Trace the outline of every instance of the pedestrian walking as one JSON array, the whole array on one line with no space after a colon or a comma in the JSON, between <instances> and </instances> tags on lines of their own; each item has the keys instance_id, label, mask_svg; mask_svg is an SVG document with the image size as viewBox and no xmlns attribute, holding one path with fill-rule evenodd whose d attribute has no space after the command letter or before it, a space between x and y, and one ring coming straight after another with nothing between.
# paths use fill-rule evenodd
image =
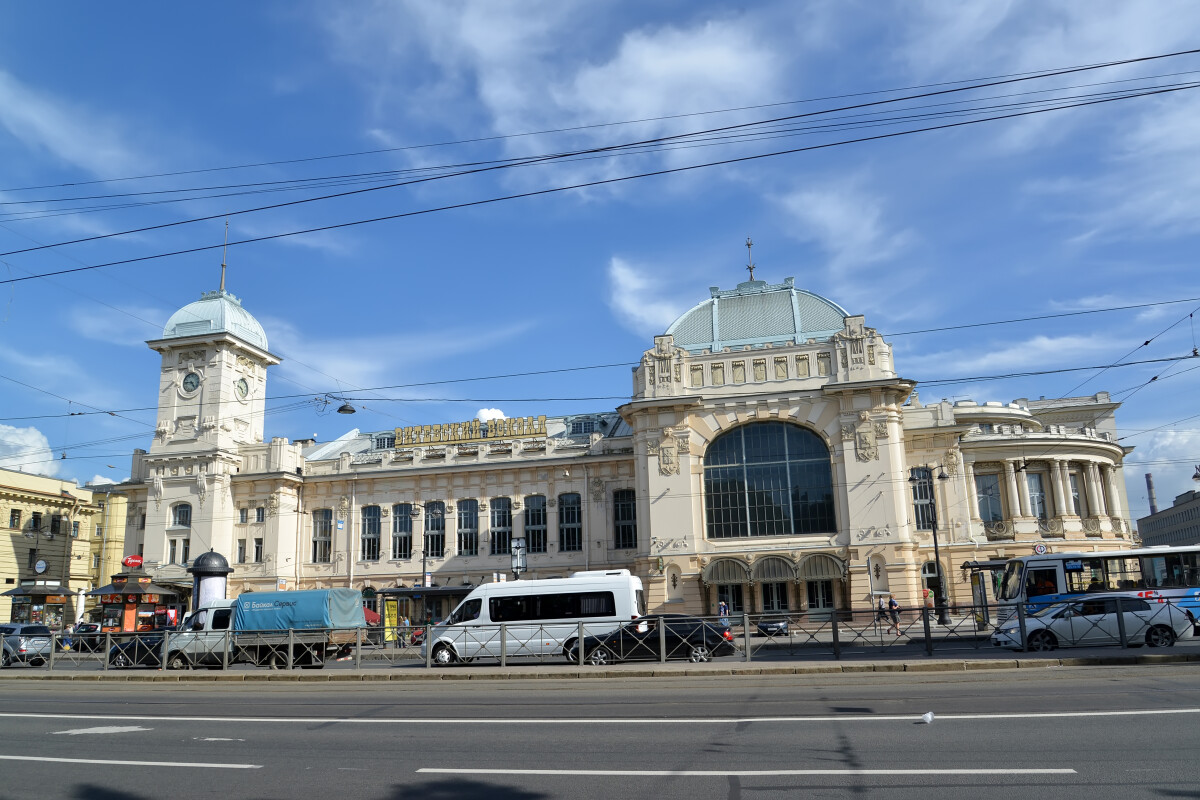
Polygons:
<instances>
[{"instance_id":1,"label":"pedestrian walking","mask_svg":"<svg viewBox=\"0 0 1200 800\"><path fill-rule=\"evenodd\" d=\"M719 601L718 606L718 610L719 624L727 629L731 625L728 617L729 611L727 603L724 601Z\"/></svg>"},{"instance_id":2,"label":"pedestrian walking","mask_svg":"<svg viewBox=\"0 0 1200 800\"><path fill-rule=\"evenodd\" d=\"M887 607L888 612L891 622L891 626L888 630L890 632L894 631L897 636L900 635L899 621L900 619L900 606L894 595L892 594L888 596Z\"/></svg>"},{"instance_id":3,"label":"pedestrian walking","mask_svg":"<svg viewBox=\"0 0 1200 800\"><path fill-rule=\"evenodd\" d=\"M877 616L877 624L883 625L887 623L888 615L887 596L881 594L877 599L877 604L876 608Z\"/></svg>"}]
</instances>

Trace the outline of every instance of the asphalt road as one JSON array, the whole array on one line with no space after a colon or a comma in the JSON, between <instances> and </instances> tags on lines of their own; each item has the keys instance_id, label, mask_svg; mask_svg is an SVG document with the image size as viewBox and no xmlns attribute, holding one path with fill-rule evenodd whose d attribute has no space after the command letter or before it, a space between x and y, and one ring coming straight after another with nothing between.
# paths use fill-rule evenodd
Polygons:
<instances>
[{"instance_id":1,"label":"asphalt road","mask_svg":"<svg viewBox=\"0 0 1200 800\"><path fill-rule=\"evenodd\" d=\"M341 685L82 684L17 680L0 682L0 797L135 800L166 797L277 798L323 797L407 800L653 797L660 798L811 796L963 797L1064 796L1085 792L1089 800L1120 797L1200 797L1195 741L1200 737L1200 663L1155 666L1032 669L946 673L692 677L661 679L415 682Z\"/></svg>"}]
</instances>

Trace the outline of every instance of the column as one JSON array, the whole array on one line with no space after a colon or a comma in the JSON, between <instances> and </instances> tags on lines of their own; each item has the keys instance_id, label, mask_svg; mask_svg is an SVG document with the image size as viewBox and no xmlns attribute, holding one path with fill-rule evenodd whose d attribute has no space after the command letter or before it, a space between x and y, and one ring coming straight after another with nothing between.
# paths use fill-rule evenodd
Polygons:
<instances>
[{"instance_id":1,"label":"column","mask_svg":"<svg viewBox=\"0 0 1200 800\"><path fill-rule=\"evenodd\" d=\"M978 501L973 468L973 461L964 459L964 468L966 484L967 502L969 510L969 519L973 522L981 522L978 510Z\"/></svg>"},{"instance_id":2,"label":"column","mask_svg":"<svg viewBox=\"0 0 1200 800\"><path fill-rule=\"evenodd\" d=\"M1063 460L1058 462L1059 474L1059 479L1062 485L1063 489L1065 504L1064 515L1079 517L1079 515L1073 504L1070 481L1069 466L1069 461Z\"/></svg>"},{"instance_id":3,"label":"column","mask_svg":"<svg viewBox=\"0 0 1200 800\"><path fill-rule=\"evenodd\" d=\"M1009 519L1015 519L1022 516L1020 501L1020 494L1014 466L1015 462L1011 460L1005 460L1004 467L1006 481L1008 488L1007 506L1008 514Z\"/></svg>"},{"instance_id":4,"label":"column","mask_svg":"<svg viewBox=\"0 0 1200 800\"><path fill-rule=\"evenodd\" d=\"M1088 487L1088 492L1092 507L1093 516L1100 517L1107 514L1107 506L1102 492L1100 488L1099 473L1097 466L1093 461L1086 464L1086 479Z\"/></svg>"},{"instance_id":5,"label":"column","mask_svg":"<svg viewBox=\"0 0 1200 800\"><path fill-rule=\"evenodd\" d=\"M1032 517L1031 502L1028 483L1025 472L1021 471L1016 477L1018 488L1018 495L1020 502L1021 516L1027 518ZM1023 464L1028 464L1027 460L1023 460Z\"/></svg>"},{"instance_id":6,"label":"column","mask_svg":"<svg viewBox=\"0 0 1200 800\"><path fill-rule=\"evenodd\" d=\"M1055 508L1053 516L1062 517L1070 512L1066 499L1063 482L1062 469L1063 463L1060 459L1055 459L1050 462L1050 475L1053 488Z\"/></svg>"},{"instance_id":7,"label":"column","mask_svg":"<svg viewBox=\"0 0 1200 800\"><path fill-rule=\"evenodd\" d=\"M1105 464L1102 468L1104 486L1107 493L1107 497L1106 504L1109 510L1110 517L1117 518L1122 518L1123 512L1116 480L1116 472L1113 466Z\"/></svg>"}]
</instances>

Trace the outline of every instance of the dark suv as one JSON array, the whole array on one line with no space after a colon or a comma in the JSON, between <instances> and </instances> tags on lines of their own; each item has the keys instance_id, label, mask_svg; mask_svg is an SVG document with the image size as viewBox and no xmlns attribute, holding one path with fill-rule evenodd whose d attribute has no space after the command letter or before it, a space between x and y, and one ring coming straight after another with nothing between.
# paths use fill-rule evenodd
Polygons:
<instances>
[{"instance_id":1,"label":"dark suv","mask_svg":"<svg viewBox=\"0 0 1200 800\"><path fill-rule=\"evenodd\" d=\"M46 625L21 623L0 624L0 637L2 637L2 666L7 667L17 663L27 663L33 666L41 666L46 663L50 655L52 637L50 629Z\"/></svg>"}]
</instances>

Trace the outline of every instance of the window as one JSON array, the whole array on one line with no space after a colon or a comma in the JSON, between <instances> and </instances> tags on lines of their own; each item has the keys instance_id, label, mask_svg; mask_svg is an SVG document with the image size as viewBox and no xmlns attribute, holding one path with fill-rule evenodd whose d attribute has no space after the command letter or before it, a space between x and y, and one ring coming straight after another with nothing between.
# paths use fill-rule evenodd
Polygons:
<instances>
[{"instance_id":1,"label":"window","mask_svg":"<svg viewBox=\"0 0 1200 800\"><path fill-rule=\"evenodd\" d=\"M178 552L178 540L174 539L169 539L168 556L168 564L175 564Z\"/></svg>"},{"instance_id":2,"label":"window","mask_svg":"<svg viewBox=\"0 0 1200 800\"><path fill-rule=\"evenodd\" d=\"M240 508L238 511L238 522L241 524L246 524L248 521L248 509L244 508Z\"/></svg>"},{"instance_id":3,"label":"window","mask_svg":"<svg viewBox=\"0 0 1200 800\"><path fill-rule=\"evenodd\" d=\"M1026 478L1030 496L1031 514L1039 520L1044 520L1048 518L1043 476L1041 473L1027 472Z\"/></svg>"},{"instance_id":4,"label":"window","mask_svg":"<svg viewBox=\"0 0 1200 800\"><path fill-rule=\"evenodd\" d=\"M181 540L181 552L182 558L181 563L185 565L189 563L190 557L190 539L185 538Z\"/></svg>"},{"instance_id":5,"label":"window","mask_svg":"<svg viewBox=\"0 0 1200 800\"><path fill-rule=\"evenodd\" d=\"M611 591L583 592L493 597L489 599L489 614L493 622L511 622L533 620L570 619L589 617L612 617L616 615L615 597Z\"/></svg>"},{"instance_id":6,"label":"window","mask_svg":"<svg viewBox=\"0 0 1200 800\"><path fill-rule=\"evenodd\" d=\"M52 514L50 518L50 527L49 534L54 535L61 533L62 516L58 514Z\"/></svg>"},{"instance_id":7,"label":"window","mask_svg":"<svg viewBox=\"0 0 1200 800\"><path fill-rule=\"evenodd\" d=\"M493 498L491 502L491 538L490 555L509 555L511 546L512 526L512 518L511 499L506 497Z\"/></svg>"},{"instance_id":8,"label":"window","mask_svg":"<svg viewBox=\"0 0 1200 800\"><path fill-rule=\"evenodd\" d=\"M191 508L190 504L184 503L176 504L172 509L172 518L171 525L174 527L190 527L191 521Z\"/></svg>"},{"instance_id":9,"label":"window","mask_svg":"<svg viewBox=\"0 0 1200 800\"><path fill-rule=\"evenodd\" d=\"M239 539L237 543L237 563L243 564L246 563L247 557L247 543L245 539Z\"/></svg>"},{"instance_id":10,"label":"window","mask_svg":"<svg viewBox=\"0 0 1200 800\"><path fill-rule=\"evenodd\" d=\"M763 602L762 608L764 612L779 612L788 610L787 584L784 582L766 582L761 585Z\"/></svg>"},{"instance_id":11,"label":"window","mask_svg":"<svg viewBox=\"0 0 1200 800\"><path fill-rule=\"evenodd\" d=\"M546 497L539 495L525 497L524 526L528 553L547 553L547 524Z\"/></svg>"},{"instance_id":12,"label":"window","mask_svg":"<svg viewBox=\"0 0 1200 800\"><path fill-rule=\"evenodd\" d=\"M386 449L393 449L395 446L395 434L378 435L375 439L375 449L381 450Z\"/></svg>"},{"instance_id":13,"label":"window","mask_svg":"<svg viewBox=\"0 0 1200 800\"><path fill-rule=\"evenodd\" d=\"M265 507L256 507L255 512L255 523L263 523L265 520Z\"/></svg>"},{"instance_id":14,"label":"window","mask_svg":"<svg viewBox=\"0 0 1200 800\"><path fill-rule=\"evenodd\" d=\"M144 530L146 525L146 514L142 513L139 518L138 527L139 530Z\"/></svg>"},{"instance_id":15,"label":"window","mask_svg":"<svg viewBox=\"0 0 1200 800\"><path fill-rule=\"evenodd\" d=\"M986 523L1000 522L1003 518L1003 511L1001 501L999 478L999 474L980 474L975 476L979 518Z\"/></svg>"},{"instance_id":16,"label":"window","mask_svg":"<svg viewBox=\"0 0 1200 800\"><path fill-rule=\"evenodd\" d=\"M408 503L401 503L392 505L392 559L401 560L412 559L412 505Z\"/></svg>"},{"instance_id":17,"label":"window","mask_svg":"<svg viewBox=\"0 0 1200 800\"><path fill-rule=\"evenodd\" d=\"M22 511L17 509L12 509L10 512L10 521L9 528L18 529L21 527L22 517Z\"/></svg>"},{"instance_id":18,"label":"window","mask_svg":"<svg viewBox=\"0 0 1200 800\"><path fill-rule=\"evenodd\" d=\"M703 365L690 365L690 384L692 388L702 387L704 382L703 370L704 371Z\"/></svg>"},{"instance_id":19,"label":"window","mask_svg":"<svg viewBox=\"0 0 1200 800\"><path fill-rule=\"evenodd\" d=\"M732 365L732 369L733 383L738 384L745 383L746 379L746 370L744 361L735 361Z\"/></svg>"},{"instance_id":20,"label":"window","mask_svg":"<svg viewBox=\"0 0 1200 800\"><path fill-rule=\"evenodd\" d=\"M774 372L776 380L783 380L788 378L788 363L786 357L774 357Z\"/></svg>"},{"instance_id":21,"label":"window","mask_svg":"<svg viewBox=\"0 0 1200 800\"><path fill-rule=\"evenodd\" d=\"M71 524L71 538L78 538L80 533L80 522L74 520Z\"/></svg>"},{"instance_id":22,"label":"window","mask_svg":"<svg viewBox=\"0 0 1200 800\"><path fill-rule=\"evenodd\" d=\"M360 561L378 561L380 553L381 513L379 505L363 506L362 508Z\"/></svg>"},{"instance_id":23,"label":"window","mask_svg":"<svg viewBox=\"0 0 1200 800\"><path fill-rule=\"evenodd\" d=\"M836 532L829 451L819 436L799 426L781 422L759 422L741 426L716 438L704 456L704 490L708 538L735 538Z\"/></svg>"},{"instance_id":24,"label":"window","mask_svg":"<svg viewBox=\"0 0 1200 800\"><path fill-rule=\"evenodd\" d=\"M594 433L595 425L594 420L580 420L571 422L571 435L582 435Z\"/></svg>"},{"instance_id":25,"label":"window","mask_svg":"<svg viewBox=\"0 0 1200 800\"><path fill-rule=\"evenodd\" d=\"M801 378L806 378L810 376L809 356L805 355L796 356L795 362L796 364L796 377Z\"/></svg>"},{"instance_id":26,"label":"window","mask_svg":"<svg viewBox=\"0 0 1200 800\"><path fill-rule=\"evenodd\" d=\"M100 556L97 552L97 554L93 554L92 561L92 569L99 569L100 565Z\"/></svg>"},{"instance_id":27,"label":"window","mask_svg":"<svg viewBox=\"0 0 1200 800\"><path fill-rule=\"evenodd\" d=\"M190 540L186 538L173 538L169 540L168 563L175 564L187 564L189 558Z\"/></svg>"},{"instance_id":28,"label":"window","mask_svg":"<svg viewBox=\"0 0 1200 800\"><path fill-rule=\"evenodd\" d=\"M914 522L917 530L934 530L936 525L936 509L934 505L933 478L931 469L925 467L919 467L910 469L910 480L914 510Z\"/></svg>"},{"instance_id":29,"label":"window","mask_svg":"<svg viewBox=\"0 0 1200 800\"><path fill-rule=\"evenodd\" d=\"M754 380L757 382L761 382L766 380L766 359L754 359L752 363Z\"/></svg>"},{"instance_id":30,"label":"window","mask_svg":"<svg viewBox=\"0 0 1200 800\"><path fill-rule=\"evenodd\" d=\"M582 534L581 495L577 493L561 494L558 499L559 515L559 551L582 551Z\"/></svg>"},{"instance_id":31,"label":"window","mask_svg":"<svg viewBox=\"0 0 1200 800\"><path fill-rule=\"evenodd\" d=\"M828 353L817 353L817 370L818 376L826 376L830 375L831 369L831 355Z\"/></svg>"},{"instance_id":32,"label":"window","mask_svg":"<svg viewBox=\"0 0 1200 800\"><path fill-rule=\"evenodd\" d=\"M445 503L441 501L436 501L425 504L425 515L426 521L424 543L426 555L433 558L439 558L444 557L446 540L445 535Z\"/></svg>"},{"instance_id":33,"label":"window","mask_svg":"<svg viewBox=\"0 0 1200 800\"><path fill-rule=\"evenodd\" d=\"M474 499L465 499L459 501L457 505L458 516L457 535L457 546L458 554L462 556L478 556L478 501Z\"/></svg>"},{"instance_id":34,"label":"window","mask_svg":"<svg viewBox=\"0 0 1200 800\"><path fill-rule=\"evenodd\" d=\"M104 527L101 525L97 525L95 528L95 532L94 534L95 538L103 540L104 536Z\"/></svg>"},{"instance_id":35,"label":"window","mask_svg":"<svg viewBox=\"0 0 1200 800\"><path fill-rule=\"evenodd\" d=\"M720 386L725 384L725 376L724 365L720 363L711 364L710 371L713 386Z\"/></svg>"},{"instance_id":36,"label":"window","mask_svg":"<svg viewBox=\"0 0 1200 800\"><path fill-rule=\"evenodd\" d=\"M329 563L331 559L333 520L333 509L325 509L317 509L312 512L312 554L311 559L313 563Z\"/></svg>"},{"instance_id":37,"label":"window","mask_svg":"<svg viewBox=\"0 0 1200 800\"><path fill-rule=\"evenodd\" d=\"M262 563L264 560L264 540L260 537L256 537L254 540L254 559L255 563Z\"/></svg>"},{"instance_id":38,"label":"window","mask_svg":"<svg viewBox=\"0 0 1200 800\"><path fill-rule=\"evenodd\" d=\"M42 516L41 512L31 512L31 525L32 529L37 530L41 530L42 520Z\"/></svg>"},{"instance_id":39,"label":"window","mask_svg":"<svg viewBox=\"0 0 1200 800\"><path fill-rule=\"evenodd\" d=\"M1084 517L1088 516L1088 511L1085 493L1080 488L1081 478L1079 473L1069 473L1069 480L1073 513L1079 516Z\"/></svg>"},{"instance_id":40,"label":"window","mask_svg":"<svg viewBox=\"0 0 1200 800\"><path fill-rule=\"evenodd\" d=\"M218 609L213 612L212 626L212 630L229 630L233 609Z\"/></svg>"},{"instance_id":41,"label":"window","mask_svg":"<svg viewBox=\"0 0 1200 800\"><path fill-rule=\"evenodd\" d=\"M637 549L636 499L634 490L624 489L613 492L614 537L614 549Z\"/></svg>"}]
</instances>

